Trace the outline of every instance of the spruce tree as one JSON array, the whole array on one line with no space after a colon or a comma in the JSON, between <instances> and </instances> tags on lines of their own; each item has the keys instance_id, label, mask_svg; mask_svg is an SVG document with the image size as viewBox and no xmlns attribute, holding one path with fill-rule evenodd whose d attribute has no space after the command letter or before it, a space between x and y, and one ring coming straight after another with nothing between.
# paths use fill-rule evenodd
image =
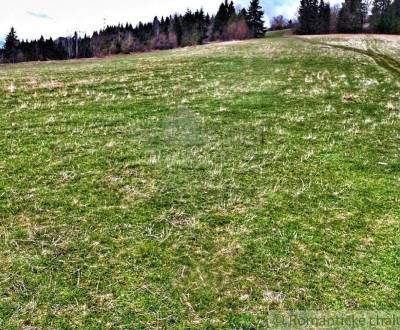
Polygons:
<instances>
[{"instance_id":1,"label":"spruce tree","mask_svg":"<svg viewBox=\"0 0 400 330\"><path fill-rule=\"evenodd\" d=\"M246 19L248 15L247 11L244 7L239 13L239 19Z\"/></svg>"},{"instance_id":2,"label":"spruce tree","mask_svg":"<svg viewBox=\"0 0 400 330\"><path fill-rule=\"evenodd\" d=\"M154 16L153 23L153 35L156 37L158 37L160 33L160 28L161 24L157 16L155 18Z\"/></svg>"},{"instance_id":3,"label":"spruce tree","mask_svg":"<svg viewBox=\"0 0 400 330\"><path fill-rule=\"evenodd\" d=\"M319 6L318 14L319 20L319 29L318 33L323 34L328 34L330 30L330 26L331 12L329 3L325 3L324 0L321 0Z\"/></svg>"},{"instance_id":4,"label":"spruce tree","mask_svg":"<svg viewBox=\"0 0 400 330\"><path fill-rule=\"evenodd\" d=\"M359 33L363 31L363 26L366 20L367 12L368 12L367 8L367 4L361 0L345 0L340 11L338 16L337 27L338 32L343 33Z\"/></svg>"},{"instance_id":5,"label":"spruce tree","mask_svg":"<svg viewBox=\"0 0 400 330\"><path fill-rule=\"evenodd\" d=\"M257 38L264 37L265 35L266 30L265 28L263 19L264 13L261 6L260 5L259 0L251 0L247 13L247 23L252 37Z\"/></svg>"},{"instance_id":6,"label":"spruce tree","mask_svg":"<svg viewBox=\"0 0 400 330\"><path fill-rule=\"evenodd\" d=\"M163 28L163 34L164 32L167 36L168 35L170 27L170 18L168 17L166 17Z\"/></svg>"},{"instance_id":7,"label":"spruce tree","mask_svg":"<svg viewBox=\"0 0 400 330\"><path fill-rule=\"evenodd\" d=\"M214 20L213 28L213 32L214 38L219 38L223 33L223 32L227 25L229 17L228 14L228 10L229 6L227 2L227 0L224 1L226 2L221 3L221 4L217 13Z\"/></svg>"},{"instance_id":8,"label":"spruce tree","mask_svg":"<svg viewBox=\"0 0 400 330\"><path fill-rule=\"evenodd\" d=\"M182 25L181 22L181 18L176 15L174 17L174 21L173 25L174 31L176 35L177 41L177 45L180 46L182 45L183 31Z\"/></svg>"},{"instance_id":9,"label":"spruce tree","mask_svg":"<svg viewBox=\"0 0 400 330\"><path fill-rule=\"evenodd\" d=\"M299 25L297 31L300 34L315 34L319 32L320 28L320 18L318 2L317 0L301 0L300 4L299 13Z\"/></svg>"},{"instance_id":10,"label":"spruce tree","mask_svg":"<svg viewBox=\"0 0 400 330\"><path fill-rule=\"evenodd\" d=\"M198 35L199 35L198 39L198 43L201 44L203 43L204 39L206 39L207 35L207 27L206 18L203 9L199 10L201 11L196 11L196 15L195 15L197 23Z\"/></svg>"},{"instance_id":11,"label":"spruce tree","mask_svg":"<svg viewBox=\"0 0 400 330\"><path fill-rule=\"evenodd\" d=\"M231 19L236 16L236 13L233 1L231 1L228 6L227 8L227 12L228 20Z\"/></svg>"},{"instance_id":12,"label":"spruce tree","mask_svg":"<svg viewBox=\"0 0 400 330\"><path fill-rule=\"evenodd\" d=\"M8 35L7 35L4 47L4 53L5 57L9 62L14 63L16 62L17 58L19 42L15 30L12 26L11 29Z\"/></svg>"},{"instance_id":13,"label":"spruce tree","mask_svg":"<svg viewBox=\"0 0 400 330\"><path fill-rule=\"evenodd\" d=\"M385 28L386 22L384 21L385 17L385 13L387 12L390 5L390 0L374 0L372 9L371 14L370 22L372 31L374 32L381 33L385 33Z\"/></svg>"},{"instance_id":14,"label":"spruce tree","mask_svg":"<svg viewBox=\"0 0 400 330\"><path fill-rule=\"evenodd\" d=\"M400 0L396 0L388 7L383 16L382 23L382 33L400 34Z\"/></svg>"}]
</instances>

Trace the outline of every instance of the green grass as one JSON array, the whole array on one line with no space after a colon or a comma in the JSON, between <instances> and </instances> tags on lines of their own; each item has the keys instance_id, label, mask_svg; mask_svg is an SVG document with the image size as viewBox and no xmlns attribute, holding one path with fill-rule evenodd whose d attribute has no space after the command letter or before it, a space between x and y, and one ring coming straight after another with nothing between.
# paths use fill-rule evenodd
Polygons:
<instances>
[{"instance_id":1,"label":"green grass","mask_svg":"<svg viewBox=\"0 0 400 330\"><path fill-rule=\"evenodd\" d=\"M163 329L262 328L270 309L320 310L400 309L400 160L400 76L377 65L372 58L359 53L303 42L294 38L273 38L94 60L0 66L0 329L17 329L35 327L42 329Z\"/></svg>"},{"instance_id":2,"label":"green grass","mask_svg":"<svg viewBox=\"0 0 400 330\"><path fill-rule=\"evenodd\" d=\"M292 33L292 29L285 29L283 30L269 31L266 33L266 37L269 38L279 38L283 37L287 34L291 34Z\"/></svg>"}]
</instances>

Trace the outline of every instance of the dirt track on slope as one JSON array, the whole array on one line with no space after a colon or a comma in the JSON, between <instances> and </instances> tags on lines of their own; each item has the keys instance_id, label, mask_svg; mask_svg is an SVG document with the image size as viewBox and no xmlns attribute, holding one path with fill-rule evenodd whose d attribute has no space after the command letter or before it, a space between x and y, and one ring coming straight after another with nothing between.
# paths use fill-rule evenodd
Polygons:
<instances>
[{"instance_id":1,"label":"dirt track on slope","mask_svg":"<svg viewBox=\"0 0 400 330\"><path fill-rule=\"evenodd\" d=\"M377 65L391 72L396 75L400 75L400 62L396 59L386 54L381 53L370 48L366 49L362 49L349 46L333 44L331 43L320 41L317 39L323 39L325 36L316 36L317 38L309 38L312 36L306 36L306 38L300 37L304 42L308 42L312 44L321 45L325 46L354 52L365 55L373 59ZM349 39L353 39L356 37L353 35L344 35L349 37ZM400 36L397 36L400 42ZM372 36L371 34L367 36Z\"/></svg>"},{"instance_id":2,"label":"dirt track on slope","mask_svg":"<svg viewBox=\"0 0 400 330\"><path fill-rule=\"evenodd\" d=\"M367 40L374 39L385 41L400 42L400 35L392 35L372 34L328 34L324 35L304 35L299 38L312 39L340 39L344 40L359 39L363 39Z\"/></svg>"}]
</instances>

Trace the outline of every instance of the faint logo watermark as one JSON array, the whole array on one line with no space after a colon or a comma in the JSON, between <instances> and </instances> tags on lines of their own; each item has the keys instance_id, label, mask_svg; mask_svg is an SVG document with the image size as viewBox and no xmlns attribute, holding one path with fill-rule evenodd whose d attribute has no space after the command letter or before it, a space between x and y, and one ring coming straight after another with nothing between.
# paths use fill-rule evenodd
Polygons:
<instances>
[{"instance_id":1,"label":"faint logo watermark","mask_svg":"<svg viewBox=\"0 0 400 330\"><path fill-rule=\"evenodd\" d=\"M272 329L400 329L400 311L345 311L341 312L325 311L290 311L284 312L272 311L268 313L268 327Z\"/></svg>"}]
</instances>

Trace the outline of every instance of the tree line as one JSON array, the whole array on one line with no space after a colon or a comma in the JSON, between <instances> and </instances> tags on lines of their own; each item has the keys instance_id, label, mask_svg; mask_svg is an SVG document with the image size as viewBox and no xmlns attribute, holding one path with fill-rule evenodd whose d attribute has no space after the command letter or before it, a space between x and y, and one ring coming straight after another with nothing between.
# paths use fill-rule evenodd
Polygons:
<instances>
[{"instance_id":1,"label":"tree line","mask_svg":"<svg viewBox=\"0 0 400 330\"><path fill-rule=\"evenodd\" d=\"M345 0L341 7L337 6L332 7L323 0L301 0L299 11L298 23L296 31L300 34L324 34L332 32L347 33L356 33L367 32L393 34L400 34L400 0L374 0L371 7L369 0Z\"/></svg>"},{"instance_id":2,"label":"tree line","mask_svg":"<svg viewBox=\"0 0 400 330\"><path fill-rule=\"evenodd\" d=\"M371 19L371 25L373 30L381 33L385 33L400 34L400 0L391 1L389 0L375 0L373 5Z\"/></svg>"},{"instance_id":3,"label":"tree line","mask_svg":"<svg viewBox=\"0 0 400 330\"><path fill-rule=\"evenodd\" d=\"M15 29L13 27L7 36L4 47L0 55L3 62L12 63L26 61L60 60L75 58L86 58L96 56L103 56L116 54L166 49L196 45L214 41L224 41L241 39L256 38L264 36L266 31L263 19L264 13L260 4L259 0L251 0L248 9L236 9L234 2L226 0L220 5L217 13L211 16L205 13L202 9L194 11L188 10L182 15L177 14L162 18L155 17L152 22L144 23L140 22L135 26L128 23L124 25L108 26L99 31L94 32L92 36L79 36L77 32L73 36L59 38L55 40L41 38L37 40L26 41L18 39Z\"/></svg>"}]
</instances>

